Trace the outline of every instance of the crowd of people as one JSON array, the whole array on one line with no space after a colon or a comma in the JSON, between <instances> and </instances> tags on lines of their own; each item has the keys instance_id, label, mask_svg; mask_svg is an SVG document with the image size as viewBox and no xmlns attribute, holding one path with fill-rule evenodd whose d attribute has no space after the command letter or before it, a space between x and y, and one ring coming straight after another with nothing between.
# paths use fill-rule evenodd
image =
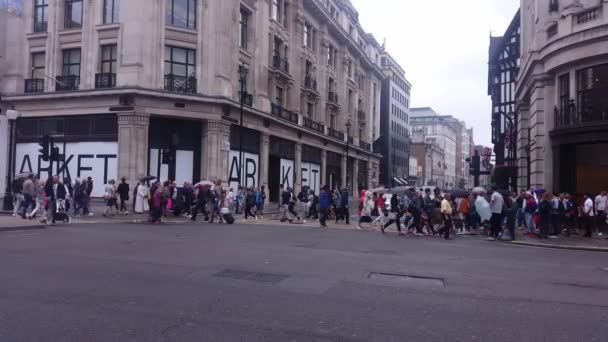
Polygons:
<instances>
[{"instance_id":1,"label":"crowd of people","mask_svg":"<svg viewBox=\"0 0 608 342\"><path fill-rule=\"evenodd\" d=\"M360 191L358 214L358 228L367 226L384 231L394 224L401 236L409 233L420 236L441 236L449 240L451 233L465 234L480 228L487 232L489 239L514 240L517 229L531 237L554 238L562 235L569 236L583 230L583 236L592 238L594 230L599 237L607 226L608 196L605 191L594 197L587 193L579 203L569 193L553 194L542 189L532 189L518 194L493 188L487 191L481 188L443 192L438 189L378 189ZM205 181L195 184L184 182L181 187L174 181L156 182L150 183L150 179L141 179L132 189L124 177L119 184L110 179L104 187L105 208L102 216L129 215L129 200L131 211L139 214L148 213L150 223L157 223L169 215L184 216L194 221L202 214L206 222L234 223L234 215L243 215L243 220L263 218L267 196L265 186L257 188L240 186L236 189L224 189L220 180L213 182ZM16 179L13 183L14 205L13 215L31 220L40 217L42 223L70 222L70 217L91 216L90 206L94 183L91 177L72 181L55 176L46 180L30 175ZM350 198L348 190L323 186L318 194L305 185L297 194L289 186L281 189L275 217L283 222L295 223L318 219L321 226L326 227L328 220L350 224Z\"/></svg>"}]
</instances>

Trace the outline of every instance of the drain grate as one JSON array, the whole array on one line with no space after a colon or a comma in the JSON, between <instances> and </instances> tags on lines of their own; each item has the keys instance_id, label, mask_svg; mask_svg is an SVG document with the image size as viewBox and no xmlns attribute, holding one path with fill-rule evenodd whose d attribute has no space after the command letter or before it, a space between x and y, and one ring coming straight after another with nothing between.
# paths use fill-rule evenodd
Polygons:
<instances>
[{"instance_id":1,"label":"drain grate","mask_svg":"<svg viewBox=\"0 0 608 342\"><path fill-rule=\"evenodd\" d=\"M253 272L240 270L226 269L218 273L214 274L214 276L223 278L239 280L244 280L257 282L261 283L272 284L277 284L289 277L287 275L258 272Z\"/></svg>"},{"instance_id":2,"label":"drain grate","mask_svg":"<svg viewBox=\"0 0 608 342\"><path fill-rule=\"evenodd\" d=\"M415 275L400 274L392 273L372 272L368 274L368 279L380 281L384 282L388 282L401 285L418 286L427 288L430 287L445 287L446 283L443 278L427 277Z\"/></svg>"}]
</instances>

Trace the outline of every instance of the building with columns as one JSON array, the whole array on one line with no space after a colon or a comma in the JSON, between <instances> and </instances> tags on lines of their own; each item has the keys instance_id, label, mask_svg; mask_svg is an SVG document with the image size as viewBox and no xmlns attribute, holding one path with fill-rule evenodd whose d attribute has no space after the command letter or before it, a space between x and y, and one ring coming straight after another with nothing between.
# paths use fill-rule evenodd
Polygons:
<instances>
[{"instance_id":1,"label":"building with columns","mask_svg":"<svg viewBox=\"0 0 608 342\"><path fill-rule=\"evenodd\" d=\"M521 59L511 75L514 80L497 77L489 82L508 84L510 90L501 101L499 84L491 94L506 105L504 110L495 106L493 113L502 110L507 115L494 124L493 139L497 153L497 167L502 160L507 165L513 159L517 189L541 187L554 192L595 193L608 188L608 160L605 152L608 147L608 0L522 0L520 9L507 32L507 43L512 39L520 39L514 51ZM495 42L494 47L499 49L510 44Z\"/></svg>"},{"instance_id":2,"label":"building with columns","mask_svg":"<svg viewBox=\"0 0 608 342\"><path fill-rule=\"evenodd\" d=\"M281 186L299 188L306 185L317 191L322 184L353 189L372 187L378 184L380 156L371 151L371 142L379 136L381 83L383 75L380 65L381 46L360 25L357 12L348 0L232 0L212 1L190 0L38 0L24 2L22 14L15 17L1 34L9 52L0 62L1 106L17 112L14 154L7 173L32 172L43 175L58 174L72 179L94 176L96 194L101 194L106 180L126 176L132 184L141 176L151 175L179 182L219 178L229 187L266 185L271 201L277 200ZM40 159L38 141L49 133L66 157L66 161L52 166Z\"/></svg>"}]
</instances>

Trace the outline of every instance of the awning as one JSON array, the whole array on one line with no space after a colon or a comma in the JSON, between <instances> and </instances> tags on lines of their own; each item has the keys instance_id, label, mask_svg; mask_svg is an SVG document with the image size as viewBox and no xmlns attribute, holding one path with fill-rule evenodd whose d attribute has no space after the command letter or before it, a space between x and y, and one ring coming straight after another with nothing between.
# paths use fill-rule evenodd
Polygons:
<instances>
[{"instance_id":1,"label":"awning","mask_svg":"<svg viewBox=\"0 0 608 342\"><path fill-rule=\"evenodd\" d=\"M404 185L408 185L408 182L404 179L400 177L393 177L393 181L399 185L406 186Z\"/></svg>"}]
</instances>

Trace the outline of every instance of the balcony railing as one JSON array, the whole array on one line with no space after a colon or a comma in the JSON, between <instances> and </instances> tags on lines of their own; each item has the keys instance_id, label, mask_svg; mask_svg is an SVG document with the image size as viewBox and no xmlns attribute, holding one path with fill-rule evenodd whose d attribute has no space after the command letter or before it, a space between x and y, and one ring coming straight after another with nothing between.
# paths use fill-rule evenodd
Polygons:
<instances>
[{"instance_id":1,"label":"balcony railing","mask_svg":"<svg viewBox=\"0 0 608 342\"><path fill-rule=\"evenodd\" d=\"M343 141L345 136L344 132L339 131L332 128L328 128L328 136L338 140Z\"/></svg>"},{"instance_id":2,"label":"balcony railing","mask_svg":"<svg viewBox=\"0 0 608 342\"><path fill-rule=\"evenodd\" d=\"M303 117L303 127L304 127L317 132L323 134L325 126L323 124L313 121L313 120L306 117Z\"/></svg>"},{"instance_id":3,"label":"balcony railing","mask_svg":"<svg viewBox=\"0 0 608 342\"><path fill-rule=\"evenodd\" d=\"M164 89L168 91L184 93L195 94L197 91L197 79L193 77L187 77L170 74L165 76L164 82Z\"/></svg>"},{"instance_id":4,"label":"balcony railing","mask_svg":"<svg viewBox=\"0 0 608 342\"><path fill-rule=\"evenodd\" d=\"M305 88L310 89L314 91L317 91L317 81L308 76L306 76L305 79Z\"/></svg>"},{"instance_id":5,"label":"balcony railing","mask_svg":"<svg viewBox=\"0 0 608 342\"><path fill-rule=\"evenodd\" d=\"M115 88L116 84L116 74L114 73L97 73L95 76L95 88L99 89L102 88Z\"/></svg>"},{"instance_id":6,"label":"balcony railing","mask_svg":"<svg viewBox=\"0 0 608 342\"><path fill-rule=\"evenodd\" d=\"M288 74L289 72L289 63L287 59L283 58L280 56L273 56L273 65L272 63L273 68L284 72Z\"/></svg>"},{"instance_id":7,"label":"balcony railing","mask_svg":"<svg viewBox=\"0 0 608 342\"><path fill-rule=\"evenodd\" d=\"M583 11L576 14L576 16L577 24L581 24L595 20L599 17L602 7L601 5Z\"/></svg>"},{"instance_id":8,"label":"balcony railing","mask_svg":"<svg viewBox=\"0 0 608 342\"><path fill-rule=\"evenodd\" d=\"M608 124L608 108L604 108L603 110L598 110L584 109L577 111L575 106L571 103L570 108L560 110L556 108L554 109L555 121L555 129L574 127L582 125L601 123Z\"/></svg>"},{"instance_id":9,"label":"balcony railing","mask_svg":"<svg viewBox=\"0 0 608 342\"><path fill-rule=\"evenodd\" d=\"M333 92L328 92L328 97L327 101L331 103L338 104L338 97L337 93Z\"/></svg>"},{"instance_id":10,"label":"balcony railing","mask_svg":"<svg viewBox=\"0 0 608 342\"><path fill-rule=\"evenodd\" d=\"M80 81L80 76L70 75L68 76L57 76L56 79L56 91L65 91L78 90Z\"/></svg>"},{"instance_id":11,"label":"balcony railing","mask_svg":"<svg viewBox=\"0 0 608 342\"><path fill-rule=\"evenodd\" d=\"M26 79L25 82L25 87L24 92L27 93L39 93L44 92L44 80L42 79Z\"/></svg>"},{"instance_id":12,"label":"balcony railing","mask_svg":"<svg viewBox=\"0 0 608 342\"><path fill-rule=\"evenodd\" d=\"M359 143L359 147L368 151L371 151L371 144L368 143L364 141L360 140Z\"/></svg>"},{"instance_id":13,"label":"balcony railing","mask_svg":"<svg viewBox=\"0 0 608 342\"><path fill-rule=\"evenodd\" d=\"M298 114L287 110L278 105L274 104L271 104L271 114L277 117L284 119L293 123L298 124Z\"/></svg>"},{"instance_id":14,"label":"balcony railing","mask_svg":"<svg viewBox=\"0 0 608 342\"><path fill-rule=\"evenodd\" d=\"M363 111L358 111L358 121L361 123L365 123L367 119L366 118L366 113Z\"/></svg>"}]
</instances>

